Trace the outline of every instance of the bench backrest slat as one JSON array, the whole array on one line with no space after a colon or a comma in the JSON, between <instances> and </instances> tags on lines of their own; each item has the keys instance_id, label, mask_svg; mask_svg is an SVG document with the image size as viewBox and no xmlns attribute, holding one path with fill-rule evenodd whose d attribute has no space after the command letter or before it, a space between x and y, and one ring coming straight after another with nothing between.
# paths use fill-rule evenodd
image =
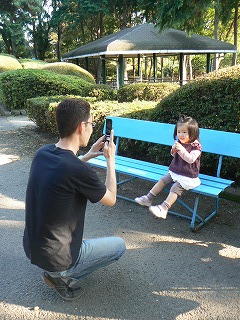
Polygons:
<instances>
[{"instance_id":1,"label":"bench backrest slat","mask_svg":"<svg viewBox=\"0 0 240 320\"><path fill-rule=\"evenodd\" d=\"M114 135L118 137L127 138L135 140L139 140L149 142L165 145L171 146L174 142L173 135L175 125L163 123L141 120L132 119L128 118L114 117L107 117L112 119L114 132ZM200 141L203 147L203 151L216 154L240 158L240 134L238 133L227 132L215 130L207 129L200 129Z\"/></svg>"}]
</instances>

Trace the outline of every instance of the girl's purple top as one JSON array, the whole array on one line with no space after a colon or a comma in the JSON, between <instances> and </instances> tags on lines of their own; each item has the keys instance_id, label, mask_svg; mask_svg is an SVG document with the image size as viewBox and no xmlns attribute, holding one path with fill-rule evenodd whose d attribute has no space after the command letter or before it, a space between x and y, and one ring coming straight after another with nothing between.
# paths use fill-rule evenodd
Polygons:
<instances>
[{"instance_id":1,"label":"girl's purple top","mask_svg":"<svg viewBox=\"0 0 240 320\"><path fill-rule=\"evenodd\" d=\"M200 159L201 153L194 163L189 163L182 159L180 155L177 153L175 153L172 161L169 167L169 170L177 174L188 177L193 178L197 178L199 174L200 166ZM197 150L202 151L202 147L198 140L193 141L195 142L185 144L178 141L189 153L194 150Z\"/></svg>"}]
</instances>

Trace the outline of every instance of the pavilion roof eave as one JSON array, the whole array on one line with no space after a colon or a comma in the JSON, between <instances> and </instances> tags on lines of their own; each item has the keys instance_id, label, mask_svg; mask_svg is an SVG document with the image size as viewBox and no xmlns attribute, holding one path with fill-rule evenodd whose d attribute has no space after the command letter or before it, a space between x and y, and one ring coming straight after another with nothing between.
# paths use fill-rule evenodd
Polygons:
<instances>
[{"instance_id":1,"label":"pavilion roof eave","mask_svg":"<svg viewBox=\"0 0 240 320\"><path fill-rule=\"evenodd\" d=\"M226 50L222 49L215 50L211 49L207 50L175 50L177 49L173 50L168 49L170 50L138 50L134 51L134 50L114 51L109 51L94 53L85 54L73 56L62 58L62 61L67 60L80 58L91 57L103 56L103 55L107 56L111 56L111 57L120 55L129 56L135 56L139 54L144 54L149 55L154 53L159 54L172 54L170 55L182 53L185 54L193 54L222 53L237 53L237 50Z\"/></svg>"}]
</instances>

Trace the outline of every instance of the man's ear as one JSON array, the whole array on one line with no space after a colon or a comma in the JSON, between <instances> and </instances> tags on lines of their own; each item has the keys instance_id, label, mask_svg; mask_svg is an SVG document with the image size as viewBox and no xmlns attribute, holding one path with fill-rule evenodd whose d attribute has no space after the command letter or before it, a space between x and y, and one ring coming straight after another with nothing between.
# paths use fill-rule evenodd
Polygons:
<instances>
[{"instance_id":1,"label":"man's ear","mask_svg":"<svg viewBox=\"0 0 240 320\"><path fill-rule=\"evenodd\" d=\"M81 134L83 132L84 128L84 122L80 122L77 127L77 133Z\"/></svg>"}]
</instances>

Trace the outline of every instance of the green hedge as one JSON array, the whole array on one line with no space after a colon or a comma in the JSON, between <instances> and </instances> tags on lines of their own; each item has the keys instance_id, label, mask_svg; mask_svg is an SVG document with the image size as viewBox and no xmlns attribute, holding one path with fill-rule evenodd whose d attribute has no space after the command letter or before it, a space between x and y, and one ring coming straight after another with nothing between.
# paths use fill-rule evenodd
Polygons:
<instances>
[{"instance_id":1,"label":"green hedge","mask_svg":"<svg viewBox=\"0 0 240 320\"><path fill-rule=\"evenodd\" d=\"M73 76L60 75L55 73L43 70L25 69L27 70L22 69L22 70L11 71L0 74L0 100L9 110L16 109L21 109L25 108L25 103L28 98L47 95L54 95L59 94L66 95L64 94L82 95L82 91L84 87L89 87L93 85L88 82L77 77Z\"/></svg>"},{"instance_id":2,"label":"green hedge","mask_svg":"<svg viewBox=\"0 0 240 320\"><path fill-rule=\"evenodd\" d=\"M130 103L119 103L116 101L97 101L95 97L83 97L82 99L86 100L91 103L91 108L96 124L90 143L97 139L102 133L104 118L109 115L127 117L142 119L146 119L155 107L155 103L146 101ZM57 135L57 132L55 118L55 109L59 102L63 100L67 97L74 98L73 96L55 96L51 97L40 97L36 98L28 99L26 104L27 108L27 113L31 120L33 120L41 129L52 133ZM75 98L82 98L76 96Z\"/></svg>"},{"instance_id":3,"label":"green hedge","mask_svg":"<svg viewBox=\"0 0 240 320\"><path fill-rule=\"evenodd\" d=\"M72 63L62 62L57 62L53 63L48 63L42 66L41 68L42 70L46 70L58 73L59 74L69 75L74 76L80 77L80 78L92 83L96 83L95 82L94 78L91 73L77 65Z\"/></svg>"},{"instance_id":4,"label":"green hedge","mask_svg":"<svg viewBox=\"0 0 240 320\"><path fill-rule=\"evenodd\" d=\"M169 94L179 88L179 84L169 83L133 83L135 84L126 85L119 89L117 97L119 102L130 102L137 99L140 100L154 101L158 101L162 99Z\"/></svg>"},{"instance_id":5,"label":"green hedge","mask_svg":"<svg viewBox=\"0 0 240 320\"><path fill-rule=\"evenodd\" d=\"M217 72L209 76L208 78L195 81L182 87L161 101L156 107L154 111L150 116L150 120L155 121L171 123L175 123L181 114L192 116L198 121L200 127L240 133L240 103L239 99L240 89L240 73L238 73L239 67L235 68L229 68L229 70L219 71L219 75L220 79L216 79ZM240 182L240 160L232 158L228 158L223 161L222 177L229 178ZM201 171L207 173L212 174L216 173L216 155L203 154L201 165ZM165 159L169 160L164 152L156 148L149 148L148 153L156 162L161 162Z\"/></svg>"},{"instance_id":6,"label":"green hedge","mask_svg":"<svg viewBox=\"0 0 240 320\"><path fill-rule=\"evenodd\" d=\"M12 70L22 69L22 66L15 57L11 55L1 54L0 57L0 73Z\"/></svg>"},{"instance_id":7,"label":"green hedge","mask_svg":"<svg viewBox=\"0 0 240 320\"><path fill-rule=\"evenodd\" d=\"M41 130L56 134L57 134L57 129L55 120L55 116L54 112L57 104L67 98L74 98L83 99L91 103L96 101L96 97L86 97L67 95L58 95L54 96L44 96L35 98L27 99L26 104L26 108L27 114L30 119L36 123L36 124Z\"/></svg>"},{"instance_id":8,"label":"green hedge","mask_svg":"<svg viewBox=\"0 0 240 320\"><path fill-rule=\"evenodd\" d=\"M88 87L83 88L83 96L97 97L97 100L116 100L117 98L117 90L115 90L109 86L108 85L100 84L95 84L95 85Z\"/></svg>"}]
</instances>

